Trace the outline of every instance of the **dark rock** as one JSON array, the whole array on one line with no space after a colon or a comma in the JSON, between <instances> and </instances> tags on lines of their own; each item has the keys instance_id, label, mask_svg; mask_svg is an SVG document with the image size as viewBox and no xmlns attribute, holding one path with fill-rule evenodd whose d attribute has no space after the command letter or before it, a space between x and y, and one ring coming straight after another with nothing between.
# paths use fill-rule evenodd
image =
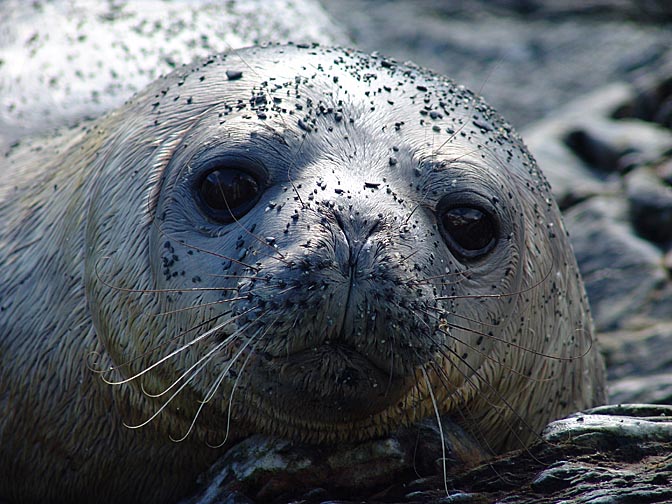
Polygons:
<instances>
[{"instance_id":1,"label":"dark rock","mask_svg":"<svg viewBox=\"0 0 672 504\"><path fill-rule=\"evenodd\" d=\"M453 482L455 486L465 490L476 489L491 502L525 504L529 503L586 502L669 502L672 498L672 463L668 460L672 445L672 406L659 407L632 405L627 407L614 406L599 408L550 424L544 434L545 442L537 444L528 450L509 454L469 472Z\"/></svg>"},{"instance_id":2,"label":"dark rock","mask_svg":"<svg viewBox=\"0 0 672 504\"><path fill-rule=\"evenodd\" d=\"M639 235L656 243L663 244L672 240L672 187L665 185L656 175L654 171L646 167L641 167L626 176L625 180L626 192L630 208L631 219L635 229Z\"/></svg>"},{"instance_id":3,"label":"dark rock","mask_svg":"<svg viewBox=\"0 0 672 504\"><path fill-rule=\"evenodd\" d=\"M564 140L577 157L584 161L589 168L599 173L628 172L635 166L658 161L672 148L672 132L654 123L647 123L635 120L626 120L614 121L597 117L590 121L582 120L580 126L569 131L565 136Z\"/></svg>"},{"instance_id":4,"label":"dark rock","mask_svg":"<svg viewBox=\"0 0 672 504\"><path fill-rule=\"evenodd\" d=\"M610 383L642 377L672 373L672 353L668 352L672 345L672 313L668 312L668 320L655 323L649 318L641 318L641 327L602 334L601 343L605 355ZM649 402L658 403L660 400L642 401L636 400L637 395L623 396L611 400L617 402ZM637 391L638 396L647 391Z\"/></svg>"},{"instance_id":5,"label":"dark rock","mask_svg":"<svg viewBox=\"0 0 672 504\"><path fill-rule=\"evenodd\" d=\"M449 475L475 465L491 456L474 438L450 420L445 418L440 431L435 421L427 420L386 438L351 444L341 444L333 446L311 446L259 435L252 436L232 447L201 479L200 489L181 504L217 504L222 497L232 495L255 502L337 502L328 499L341 499L393 501L407 495L406 502L417 502L428 489L436 490L427 483L435 484L437 475ZM456 496L449 496L455 500L445 502L467 502ZM417 480L421 476L434 478ZM441 448L443 440L445 451Z\"/></svg>"},{"instance_id":6,"label":"dark rock","mask_svg":"<svg viewBox=\"0 0 672 504\"><path fill-rule=\"evenodd\" d=\"M577 129L569 132L564 138L564 142L573 152L577 156L589 166L596 170L610 173L618 170L618 161L622 154L612 145L596 137L590 133L582 129Z\"/></svg>"},{"instance_id":7,"label":"dark rock","mask_svg":"<svg viewBox=\"0 0 672 504\"><path fill-rule=\"evenodd\" d=\"M670 158L661 163L656 167L656 171L659 178L663 180L666 184L672 186L672 156Z\"/></svg>"},{"instance_id":8,"label":"dark rock","mask_svg":"<svg viewBox=\"0 0 672 504\"><path fill-rule=\"evenodd\" d=\"M551 185L553 193L561 209L565 210L575 204L595 195L615 193L619 190L620 182L617 177L609 179L605 172L616 171L618 160L618 150L611 146L606 147L604 151L612 153L599 155L590 150L590 145L579 145L581 139L592 138L597 134L586 131L594 131L595 117L599 121L631 96L630 88L624 85L612 85L596 93L576 100L547 119L533 124L521 132L528 146ZM595 170L594 162L600 162L602 170ZM579 157L575 148L584 153ZM573 134L573 141L566 142Z\"/></svg>"},{"instance_id":9,"label":"dark rock","mask_svg":"<svg viewBox=\"0 0 672 504\"><path fill-rule=\"evenodd\" d=\"M635 118L650 122L654 122L669 128L672 127L672 112L671 108L672 100L672 61L665 61L660 68L643 74L635 80L633 96L617 108L612 115L615 118Z\"/></svg>"}]
</instances>

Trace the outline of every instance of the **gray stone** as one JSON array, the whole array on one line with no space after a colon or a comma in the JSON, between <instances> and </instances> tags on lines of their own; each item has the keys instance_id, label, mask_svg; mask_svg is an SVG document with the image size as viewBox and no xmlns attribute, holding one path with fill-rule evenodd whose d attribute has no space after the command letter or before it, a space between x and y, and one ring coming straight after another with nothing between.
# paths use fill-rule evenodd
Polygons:
<instances>
[{"instance_id":1,"label":"gray stone","mask_svg":"<svg viewBox=\"0 0 672 504\"><path fill-rule=\"evenodd\" d=\"M639 235L654 242L663 244L672 240L672 187L664 184L652 169L642 166L625 177L626 194L629 202L632 223Z\"/></svg>"},{"instance_id":2,"label":"gray stone","mask_svg":"<svg viewBox=\"0 0 672 504\"><path fill-rule=\"evenodd\" d=\"M619 190L619 181L615 178L608 180L605 176L595 172L588 163L577 156L565 139L573 132L582 130L597 117L604 117L619 104L631 97L631 88L622 84L614 84L593 94L579 98L547 119L531 124L523 130L522 134L525 141L551 185L553 193L561 208L565 209L574 204L595 195L614 193Z\"/></svg>"},{"instance_id":3,"label":"gray stone","mask_svg":"<svg viewBox=\"0 0 672 504\"><path fill-rule=\"evenodd\" d=\"M672 404L672 373L661 373L652 375L640 376L635 375L632 377L610 381L609 388L610 401L615 404L622 404L636 402L655 404ZM666 348L670 348L669 340Z\"/></svg>"},{"instance_id":4,"label":"gray stone","mask_svg":"<svg viewBox=\"0 0 672 504\"><path fill-rule=\"evenodd\" d=\"M477 464L491 456L476 439L449 419L444 419L440 430L434 419L427 419L407 429L403 429L385 438L351 444L343 443L337 445L314 446L258 435L247 438L229 449L226 453L201 479L200 488L181 504L213 504L230 495L250 499L254 502L337 502L329 499L349 498L370 499L387 489L396 486L395 496L409 495L409 502L414 502L429 489L425 478L462 471ZM420 477L414 488L413 481Z\"/></svg>"},{"instance_id":5,"label":"gray stone","mask_svg":"<svg viewBox=\"0 0 672 504\"><path fill-rule=\"evenodd\" d=\"M617 197L600 196L592 198L570 209L565 215L565 220L589 297L597 329L603 331L627 326L628 319L635 317L651 299L668 278L662 264L662 252L650 243L636 236L628 222L628 203Z\"/></svg>"}]
</instances>

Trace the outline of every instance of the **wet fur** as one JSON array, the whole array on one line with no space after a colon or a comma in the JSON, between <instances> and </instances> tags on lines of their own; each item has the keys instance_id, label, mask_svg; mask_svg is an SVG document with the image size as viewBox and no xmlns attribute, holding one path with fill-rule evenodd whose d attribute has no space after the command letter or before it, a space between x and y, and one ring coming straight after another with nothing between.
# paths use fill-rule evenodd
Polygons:
<instances>
[{"instance_id":1,"label":"wet fur","mask_svg":"<svg viewBox=\"0 0 672 504\"><path fill-rule=\"evenodd\" d=\"M257 431L312 442L352 441L377 436L439 412L465 424L494 453L528 444L549 420L604 401L603 366L594 341L588 305L576 264L548 184L514 131L480 99L441 76L347 50L287 47L246 50L199 62L157 81L121 108L95 122L52 139L25 143L8 154L0 171L0 343L1 347L0 394L0 441L3 447L1 496L12 501L49 500L162 501L182 494L222 451L210 448ZM249 153L272 165L271 183L253 211L224 227L206 220L190 200L186 182L208 149ZM477 263L464 265L447 251L432 219L438 193L474 189L498 209L507 232L500 251ZM353 364L354 376L381 387L377 396L358 388L366 415L343 399L345 386L324 376L340 372L341 359L329 350L314 362L324 380L283 364L278 356L338 339L344 333L348 344L390 364L387 384L363 364ZM341 296L353 296L353 315L330 333L326 313L337 313ZM226 70L243 70L242 79L227 80ZM287 380L306 392L293 397ZM319 405L320 389L332 399ZM351 279L370 285L351 289ZM273 379L288 372L283 385ZM349 270L356 247L356 269Z\"/></svg>"}]
</instances>

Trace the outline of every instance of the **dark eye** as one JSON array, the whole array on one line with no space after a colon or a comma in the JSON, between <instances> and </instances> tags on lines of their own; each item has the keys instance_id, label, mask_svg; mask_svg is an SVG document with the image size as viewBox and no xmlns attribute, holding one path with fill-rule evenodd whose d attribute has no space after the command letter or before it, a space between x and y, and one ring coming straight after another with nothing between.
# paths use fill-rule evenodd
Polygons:
<instances>
[{"instance_id":1,"label":"dark eye","mask_svg":"<svg viewBox=\"0 0 672 504\"><path fill-rule=\"evenodd\" d=\"M488 253L496 245L498 230L495 219L486 211L472 207L454 207L442 211L439 216L442 230L450 248L456 253L466 259L475 259Z\"/></svg>"},{"instance_id":2,"label":"dark eye","mask_svg":"<svg viewBox=\"0 0 672 504\"><path fill-rule=\"evenodd\" d=\"M226 223L232 222L246 214L257 202L262 192L259 182L256 177L249 173L235 168L224 167L211 170L202 178L197 188L199 199L202 207L208 216L219 222Z\"/></svg>"}]
</instances>

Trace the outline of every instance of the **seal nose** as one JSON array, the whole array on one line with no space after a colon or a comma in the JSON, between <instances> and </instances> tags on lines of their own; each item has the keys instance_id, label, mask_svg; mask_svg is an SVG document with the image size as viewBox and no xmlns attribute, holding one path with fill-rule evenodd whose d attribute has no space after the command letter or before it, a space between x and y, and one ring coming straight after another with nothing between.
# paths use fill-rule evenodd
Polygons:
<instances>
[{"instance_id":1,"label":"seal nose","mask_svg":"<svg viewBox=\"0 0 672 504\"><path fill-rule=\"evenodd\" d=\"M339 327L338 340L343 341L359 340L370 331L371 321L376 319L378 311L370 298L383 289L379 282L384 274L385 243L378 232L384 225L384 215L367 212L358 212L352 209L348 213L335 212L334 216L338 226L342 232L342 238L336 246L343 248L342 253L335 255L341 258L340 268L347 282L347 296L344 300Z\"/></svg>"},{"instance_id":2,"label":"seal nose","mask_svg":"<svg viewBox=\"0 0 672 504\"><path fill-rule=\"evenodd\" d=\"M357 267L361 254L370 255L376 240L372 238L382 221L383 216L379 215L374 219L359 219L351 215L348 219L344 219L340 213L336 213L335 216L336 221L344 236L348 249L348 264L352 275L352 270Z\"/></svg>"}]
</instances>

